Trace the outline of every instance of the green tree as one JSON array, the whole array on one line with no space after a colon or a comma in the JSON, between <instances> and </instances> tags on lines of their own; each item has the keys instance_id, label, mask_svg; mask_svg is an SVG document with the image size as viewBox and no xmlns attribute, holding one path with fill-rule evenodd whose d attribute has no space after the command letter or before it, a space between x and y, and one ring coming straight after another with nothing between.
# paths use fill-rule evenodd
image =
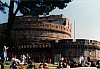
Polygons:
<instances>
[{"instance_id":1,"label":"green tree","mask_svg":"<svg viewBox=\"0 0 100 69\"><path fill-rule=\"evenodd\" d=\"M15 17L18 11L20 11L21 14L26 15L31 15L35 16L45 14L46 15L57 7L60 9L62 9L66 7L68 3L72 1L73 0L9 0L10 2L9 6L5 1L3 4L3 0L0 0L0 7L1 13L2 11L5 15L6 13L5 8L7 7L9 9L8 13L9 11L8 17L7 30L6 28L5 35L5 39L3 44L6 43L8 44L6 45L10 47L11 45L11 33L12 25L14 22ZM15 10L14 7L15 5L14 4L18 5L17 6L17 7Z\"/></svg>"}]
</instances>

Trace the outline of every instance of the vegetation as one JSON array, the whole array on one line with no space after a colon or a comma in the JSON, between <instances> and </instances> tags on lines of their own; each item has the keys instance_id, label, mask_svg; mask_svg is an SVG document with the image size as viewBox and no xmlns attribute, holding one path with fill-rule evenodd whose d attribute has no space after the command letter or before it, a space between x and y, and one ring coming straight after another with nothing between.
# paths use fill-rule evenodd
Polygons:
<instances>
[{"instance_id":1,"label":"vegetation","mask_svg":"<svg viewBox=\"0 0 100 69\"><path fill-rule=\"evenodd\" d=\"M46 14L46 15L57 7L60 9L64 9L67 5L68 3L72 1L73 0L7 0L10 1L10 4L7 4L7 2L3 2L3 0L0 0L0 11L4 13L5 15L6 13L5 8L7 7L9 10L9 14L8 19L7 28L5 32L5 40L3 42L3 46L6 42L7 46L9 46L10 47L12 43L11 42L11 33L12 25L14 22L15 17L18 11L20 11L21 14L26 15L33 15L34 16ZM15 3L17 6L17 8L15 8Z\"/></svg>"},{"instance_id":2,"label":"vegetation","mask_svg":"<svg viewBox=\"0 0 100 69\"><path fill-rule=\"evenodd\" d=\"M10 67L10 61L8 61L4 63L4 67L5 65L4 69L9 69ZM52 64L48 64L49 68L52 69L56 69L57 65ZM36 67L37 68L38 68L40 63L34 63L33 61L33 63ZM23 65L27 68L28 65ZM19 66L16 67L19 68Z\"/></svg>"}]
</instances>

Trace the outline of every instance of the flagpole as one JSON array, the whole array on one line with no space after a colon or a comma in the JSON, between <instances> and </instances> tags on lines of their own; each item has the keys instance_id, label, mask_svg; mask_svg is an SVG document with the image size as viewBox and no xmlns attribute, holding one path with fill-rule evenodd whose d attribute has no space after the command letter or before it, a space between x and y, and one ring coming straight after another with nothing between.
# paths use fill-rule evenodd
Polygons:
<instances>
[{"instance_id":1,"label":"flagpole","mask_svg":"<svg viewBox=\"0 0 100 69\"><path fill-rule=\"evenodd\" d=\"M75 36L76 29L75 31L75 20L74 23L74 43L76 41L75 38L76 34Z\"/></svg>"}]
</instances>

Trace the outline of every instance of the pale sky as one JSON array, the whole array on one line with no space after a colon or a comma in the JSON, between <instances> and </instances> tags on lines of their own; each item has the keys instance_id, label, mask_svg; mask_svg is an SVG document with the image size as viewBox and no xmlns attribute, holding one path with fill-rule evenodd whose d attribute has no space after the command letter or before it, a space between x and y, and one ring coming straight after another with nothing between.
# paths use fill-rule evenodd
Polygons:
<instances>
[{"instance_id":1,"label":"pale sky","mask_svg":"<svg viewBox=\"0 0 100 69\"><path fill-rule=\"evenodd\" d=\"M74 1L70 2L66 8L62 10L57 10L59 9L54 10L51 14L64 14L69 20L70 18L70 22L71 21L73 26L72 27L74 26L74 20L75 22L75 26L76 30L75 28L76 32L75 30L76 35L75 33L76 37L75 35L76 38L81 38L92 39L100 41L100 30L99 32L100 28L100 0L72 0ZM73 33L73 27L72 30L72 39L74 34Z\"/></svg>"},{"instance_id":2,"label":"pale sky","mask_svg":"<svg viewBox=\"0 0 100 69\"><path fill-rule=\"evenodd\" d=\"M100 41L100 30L99 32L100 26L100 0L72 0L74 1L70 2L66 8L62 10L61 9L57 9L53 10L50 14L54 15L58 14L62 14L66 16L72 23L72 28L74 24L74 20L75 22L75 29L76 27L75 31L76 29L75 33L77 34L75 34L76 36L74 37L79 38L92 39ZM5 22L7 22L7 14L9 13L5 14L2 14L2 12L0 12L0 23ZM73 33L73 27L72 30L72 39L74 34Z\"/></svg>"}]
</instances>

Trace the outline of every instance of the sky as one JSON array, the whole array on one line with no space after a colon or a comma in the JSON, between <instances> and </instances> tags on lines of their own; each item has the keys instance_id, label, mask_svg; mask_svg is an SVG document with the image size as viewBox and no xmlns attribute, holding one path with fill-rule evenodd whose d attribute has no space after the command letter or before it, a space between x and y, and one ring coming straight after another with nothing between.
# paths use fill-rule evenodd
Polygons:
<instances>
[{"instance_id":1,"label":"sky","mask_svg":"<svg viewBox=\"0 0 100 69\"><path fill-rule=\"evenodd\" d=\"M100 0L73 0L73 1L69 3L67 7L62 10L63 9L59 9L57 8L50 13L52 15L57 15L62 14L66 16L66 18L70 19L70 20L72 24L72 39L74 35L73 31L74 33L73 29L74 31L74 21L75 23L75 38L77 39L81 38L82 39L91 39L100 41L100 30L99 32L100 28ZM3 15L1 11L0 14L0 23L5 22L7 22L8 14L9 13L4 14ZM8 0L3 0L6 1ZM7 8L6 10L8 10Z\"/></svg>"}]
</instances>

